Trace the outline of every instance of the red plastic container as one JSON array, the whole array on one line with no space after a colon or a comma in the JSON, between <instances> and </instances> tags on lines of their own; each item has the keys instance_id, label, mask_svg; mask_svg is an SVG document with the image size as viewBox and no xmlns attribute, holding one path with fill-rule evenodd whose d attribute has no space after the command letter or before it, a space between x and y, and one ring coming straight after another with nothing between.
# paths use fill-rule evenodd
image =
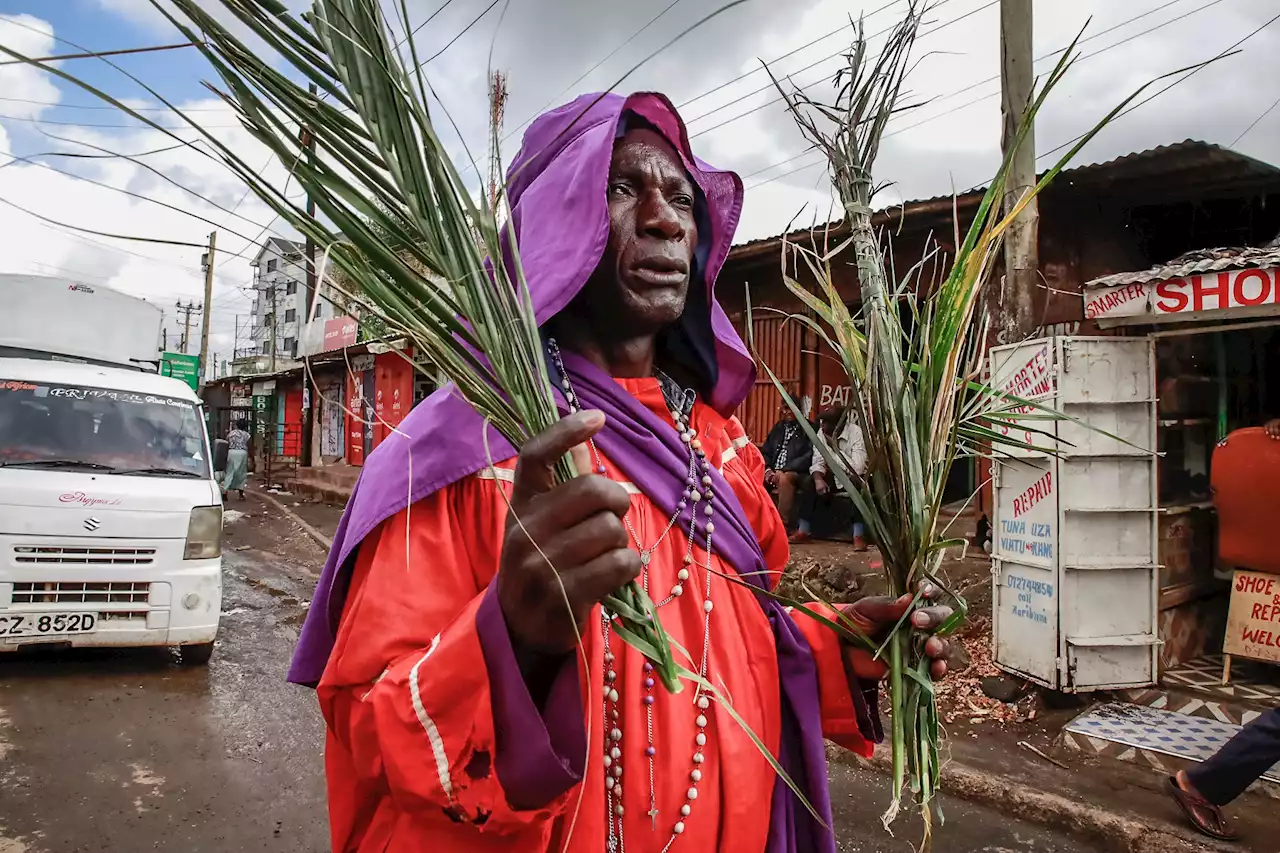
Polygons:
<instances>
[{"instance_id":1,"label":"red plastic container","mask_svg":"<svg viewBox=\"0 0 1280 853\"><path fill-rule=\"evenodd\" d=\"M1280 440L1269 438L1262 427L1251 427L1231 433L1213 452L1211 480L1219 525L1219 555L1222 562L1233 567L1280 575Z\"/></svg>"}]
</instances>

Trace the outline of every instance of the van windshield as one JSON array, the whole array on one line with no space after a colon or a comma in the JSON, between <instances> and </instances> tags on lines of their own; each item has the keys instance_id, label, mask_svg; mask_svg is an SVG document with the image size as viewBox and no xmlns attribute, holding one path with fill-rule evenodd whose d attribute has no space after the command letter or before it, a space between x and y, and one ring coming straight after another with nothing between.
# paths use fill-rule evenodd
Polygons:
<instances>
[{"instance_id":1,"label":"van windshield","mask_svg":"<svg viewBox=\"0 0 1280 853\"><path fill-rule=\"evenodd\" d=\"M69 385L49 385L0 378L0 467L85 469L120 475L209 477L209 467L199 410L191 401L119 390Z\"/></svg>"}]
</instances>

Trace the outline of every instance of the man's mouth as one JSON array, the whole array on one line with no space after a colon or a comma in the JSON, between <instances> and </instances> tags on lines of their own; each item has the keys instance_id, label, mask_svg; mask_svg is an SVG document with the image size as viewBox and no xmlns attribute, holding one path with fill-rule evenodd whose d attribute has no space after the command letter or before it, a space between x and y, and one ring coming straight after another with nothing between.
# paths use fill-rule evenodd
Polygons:
<instances>
[{"instance_id":1,"label":"man's mouth","mask_svg":"<svg viewBox=\"0 0 1280 853\"><path fill-rule=\"evenodd\" d=\"M688 278L689 270L688 263L684 260L672 258L653 258L638 262L632 268L633 277L646 284L656 287L675 287L684 284Z\"/></svg>"}]
</instances>

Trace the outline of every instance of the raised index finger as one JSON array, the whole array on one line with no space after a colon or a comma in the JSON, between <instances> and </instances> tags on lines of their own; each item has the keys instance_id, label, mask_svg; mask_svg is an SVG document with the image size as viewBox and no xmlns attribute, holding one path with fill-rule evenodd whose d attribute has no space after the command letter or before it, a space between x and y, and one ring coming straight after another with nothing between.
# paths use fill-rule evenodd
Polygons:
<instances>
[{"instance_id":1,"label":"raised index finger","mask_svg":"<svg viewBox=\"0 0 1280 853\"><path fill-rule=\"evenodd\" d=\"M554 467L560 458L595 435L605 424L605 415L597 409L572 413L560 420L529 440L521 449L513 480L513 502L523 502L548 491L555 485Z\"/></svg>"}]
</instances>

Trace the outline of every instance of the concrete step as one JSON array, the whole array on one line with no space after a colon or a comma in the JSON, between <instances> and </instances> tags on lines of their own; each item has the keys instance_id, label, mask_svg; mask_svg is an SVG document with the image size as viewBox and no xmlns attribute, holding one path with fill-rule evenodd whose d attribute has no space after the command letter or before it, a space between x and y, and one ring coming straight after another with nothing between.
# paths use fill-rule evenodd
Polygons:
<instances>
[{"instance_id":1,"label":"concrete step","mask_svg":"<svg viewBox=\"0 0 1280 853\"><path fill-rule=\"evenodd\" d=\"M1195 697L1184 703L1179 694L1174 694L1172 705L1186 711L1120 701L1107 701L1094 706L1070 722L1060 735L1063 746L1091 755L1129 762L1162 774L1171 774L1209 758L1259 712L1253 708L1239 709L1225 708ZM1280 800L1280 765L1276 765L1253 787L1257 792ZM1231 714L1236 715L1238 721L1232 721Z\"/></svg>"},{"instance_id":2,"label":"concrete step","mask_svg":"<svg viewBox=\"0 0 1280 853\"><path fill-rule=\"evenodd\" d=\"M362 469L356 466L341 464L326 466L297 468L289 485L292 490L303 496L328 502L343 503L348 500Z\"/></svg>"}]
</instances>

